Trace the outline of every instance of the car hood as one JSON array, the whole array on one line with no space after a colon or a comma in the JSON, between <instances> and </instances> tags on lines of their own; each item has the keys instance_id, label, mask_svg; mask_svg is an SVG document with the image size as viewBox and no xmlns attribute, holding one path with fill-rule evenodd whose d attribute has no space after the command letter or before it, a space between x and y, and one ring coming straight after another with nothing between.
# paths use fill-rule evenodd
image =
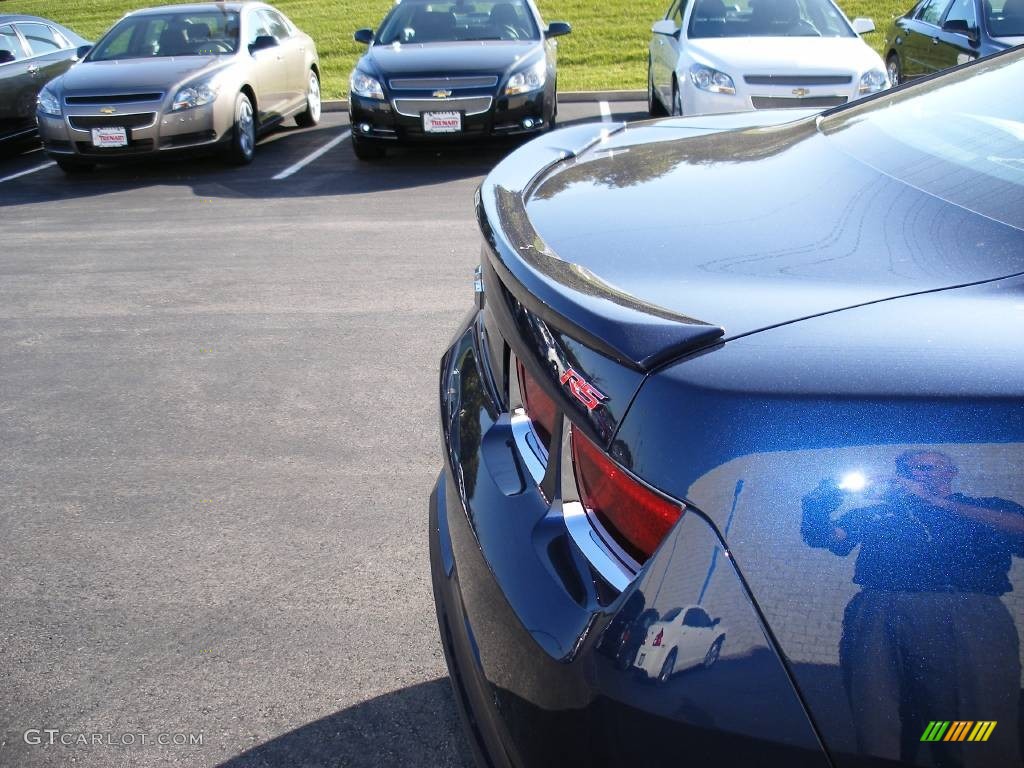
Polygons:
<instances>
[{"instance_id":1,"label":"car hood","mask_svg":"<svg viewBox=\"0 0 1024 768\"><path fill-rule=\"evenodd\" d=\"M190 56L180 57L103 61L84 61L73 67L58 81L65 92L97 91L120 92L142 89L167 89L185 80L215 71L225 64L225 58L214 56Z\"/></svg>"},{"instance_id":2,"label":"car hood","mask_svg":"<svg viewBox=\"0 0 1024 768\"><path fill-rule=\"evenodd\" d=\"M553 306L570 290L590 293L595 315L612 301L643 314L717 326L729 338L806 317L889 298L1000 277L1024 271L1024 222L1002 223L883 174L843 152L835 138L820 132L815 116L780 125L717 132L729 121L767 121L764 112L745 116L708 117L641 123L608 133L572 157L553 164L526 188L525 209L536 246L517 246L530 275L519 281L532 287L542 279L557 284L544 301ZM639 346L640 330L631 330L616 349L637 363L657 349Z\"/></svg>"},{"instance_id":3,"label":"car hood","mask_svg":"<svg viewBox=\"0 0 1024 768\"><path fill-rule=\"evenodd\" d=\"M481 72L486 73L505 72L540 49L539 41L466 41L461 42L408 45L373 45L362 59L376 71L387 76L406 74L449 72Z\"/></svg>"},{"instance_id":4,"label":"car hood","mask_svg":"<svg viewBox=\"0 0 1024 768\"><path fill-rule=\"evenodd\" d=\"M802 37L743 37L739 38L701 38L688 40L686 49L694 59L708 66L720 69L733 76L752 74L763 75L779 74L788 75L805 73L822 74L861 72L874 68L883 69L880 57L858 37L842 38Z\"/></svg>"}]
</instances>

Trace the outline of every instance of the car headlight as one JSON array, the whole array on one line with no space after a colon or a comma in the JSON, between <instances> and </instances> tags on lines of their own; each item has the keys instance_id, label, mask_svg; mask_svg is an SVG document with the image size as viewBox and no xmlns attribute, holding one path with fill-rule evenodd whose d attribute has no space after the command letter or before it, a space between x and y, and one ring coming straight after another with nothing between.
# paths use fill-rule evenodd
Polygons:
<instances>
[{"instance_id":1,"label":"car headlight","mask_svg":"<svg viewBox=\"0 0 1024 768\"><path fill-rule=\"evenodd\" d=\"M859 94L870 94L885 89L889 84L886 73L881 70L872 70L865 73L861 76L858 91Z\"/></svg>"},{"instance_id":2,"label":"car headlight","mask_svg":"<svg viewBox=\"0 0 1024 768\"><path fill-rule=\"evenodd\" d=\"M515 95L534 91L544 86L546 81L546 60L542 59L533 65L512 75L507 84L505 90L505 95Z\"/></svg>"},{"instance_id":3,"label":"car headlight","mask_svg":"<svg viewBox=\"0 0 1024 768\"><path fill-rule=\"evenodd\" d=\"M217 95L217 90L206 83L185 86L179 89L174 98L172 105L171 111L179 111L194 108L208 104L215 100Z\"/></svg>"},{"instance_id":4,"label":"car headlight","mask_svg":"<svg viewBox=\"0 0 1024 768\"><path fill-rule=\"evenodd\" d=\"M363 97L380 100L384 100L384 93L380 82L376 79L357 69L352 72L350 79L350 88L351 92Z\"/></svg>"},{"instance_id":5,"label":"car headlight","mask_svg":"<svg viewBox=\"0 0 1024 768\"><path fill-rule=\"evenodd\" d=\"M44 114L59 117L61 114L61 108L59 99L48 87L44 87L38 95L37 100L38 110Z\"/></svg>"},{"instance_id":6,"label":"car headlight","mask_svg":"<svg viewBox=\"0 0 1024 768\"><path fill-rule=\"evenodd\" d=\"M704 66L694 65L689 72L691 82L699 89L714 93L729 94L736 94L735 86L731 77L723 72Z\"/></svg>"}]
</instances>

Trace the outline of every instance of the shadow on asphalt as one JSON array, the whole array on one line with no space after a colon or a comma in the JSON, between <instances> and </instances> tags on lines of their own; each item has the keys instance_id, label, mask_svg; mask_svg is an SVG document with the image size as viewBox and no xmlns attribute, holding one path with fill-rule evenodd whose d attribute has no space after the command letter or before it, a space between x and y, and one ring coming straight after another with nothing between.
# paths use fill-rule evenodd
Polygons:
<instances>
[{"instance_id":1,"label":"shadow on asphalt","mask_svg":"<svg viewBox=\"0 0 1024 768\"><path fill-rule=\"evenodd\" d=\"M284 180L271 178L342 133L343 125L306 130L282 128L261 139L252 165L233 168L215 155L171 157L136 160L98 166L90 171L67 176L55 166L0 185L0 206L62 201L164 186L190 187L198 198L266 199L352 195L429 186L486 174L502 157L523 143L506 140L484 144L454 144L441 147L396 147L382 161L360 162L354 156L348 139L330 150L326 154ZM49 160L41 151L8 155L0 165L0 177Z\"/></svg>"},{"instance_id":2,"label":"shadow on asphalt","mask_svg":"<svg viewBox=\"0 0 1024 768\"><path fill-rule=\"evenodd\" d=\"M502 139L483 142L428 146L413 145L393 148L383 160L366 162L355 159L348 139L283 181L271 178L342 133L346 126L321 126L315 129L279 128L260 140L254 162L247 167L231 167L216 156L187 156L140 160L98 166L94 171L68 176L54 166L0 185L0 206L64 201L164 186L191 187L195 197L217 199L274 199L355 195L432 186L453 181L486 175L505 155L523 144L525 140ZM0 178L48 161L35 143L27 142L0 152ZM559 122L559 127L594 121L589 118ZM616 119L638 119L644 114L616 115Z\"/></svg>"},{"instance_id":3,"label":"shadow on asphalt","mask_svg":"<svg viewBox=\"0 0 1024 768\"><path fill-rule=\"evenodd\" d=\"M448 678L441 678L378 697L308 724L220 764L217 768L374 768L380 766L401 766L405 768L472 768L473 763L469 747L461 730Z\"/></svg>"}]
</instances>

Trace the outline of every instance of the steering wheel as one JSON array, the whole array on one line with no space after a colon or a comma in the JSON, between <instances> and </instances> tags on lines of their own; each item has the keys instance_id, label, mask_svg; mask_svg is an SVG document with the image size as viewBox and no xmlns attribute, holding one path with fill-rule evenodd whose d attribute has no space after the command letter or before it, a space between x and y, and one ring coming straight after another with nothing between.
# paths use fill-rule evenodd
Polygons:
<instances>
[{"instance_id":1,"label":"steering wheel","mask_svg":"<svg viewBox=\"0 0 1024 768\"><path fill-rule=\"evenodd\" d=\"M520 33L518 29L511 25L504 25L502 28L500 37L504 40L516 40L520 39Z\"/></svg>"},{"instance_id":2,"label":"steering wheel","mask_svg":"<svg viewBox=\"0 0 1024 768\"><path fill-rule=\"evenodd\" d=\"M201 52L220 53L229 53L232 49L230 44L222 40L209 39L202 42L198 47Z\"/></svg>"}]
</instances>

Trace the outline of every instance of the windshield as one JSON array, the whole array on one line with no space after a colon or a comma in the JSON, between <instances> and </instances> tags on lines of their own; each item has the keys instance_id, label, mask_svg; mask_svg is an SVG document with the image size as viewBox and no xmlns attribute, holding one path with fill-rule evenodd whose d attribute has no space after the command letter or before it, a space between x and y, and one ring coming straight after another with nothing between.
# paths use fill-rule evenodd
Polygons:
<instances>
[{"instance_id":1,"label":"windshield","mask_svg":"<svg viewBox=\"0 0 1024 768\"><path fill-rule=\"evenodd\" d=\"M1024 75L1024 51L1015 48L1011 53L998 55L954 73L843 110L821 119L820 130L831 137L843 150L869 166L942 199L1018 228L1024 228L1024 111L1024 101L1006 95L1018 91Z\"/></svg>"},{"instance_id":2,"label":"windshield","mask_svg":"<svg viewBox=\"0 0 1024 768\"><path fill-rule=\"evenodd\" d=\"M375 40L375 44L386 45L397 43L426 43L491 40L539 40L539 32L531 12L523 0L495 2L427 2L423 0L407 0L395 6L382 23Z\"/></svg>"},{"instance_id":3,"label":"windshield","mask_svg":"<svg viewBox=\"0 0 1024 768\"><path fill-rule=\"evenodd\" d=\"M90 61L160 57L232 54L237 50L239 38L239 18L237 13L226 11L208 11L210 12L147 14L125 18L111 29L97 45L88 57Z\"/></svg>"},{"instance_id":4,"label":"windshield","mask_svg":"<svg viewBox=\"0 0 1024 768\"><path fill-rule=\"evenodd\" d=\"M986 21L990 35L994 37L1007 37L1024 36L1024 0L987 0L984 4Z\"/></svg>"},{"instance_id":5,"label":"windshield","mask_svg":"<svg viewBox=\"0 0 1024 768\"><path fill-rule=\"evenodd\" d=\"M854 33L843 15L829 0L739 0L727 6L722 0L697 0L689 24L688 38L730 37L855 37Z\"/></svg>"}]
</instances>

